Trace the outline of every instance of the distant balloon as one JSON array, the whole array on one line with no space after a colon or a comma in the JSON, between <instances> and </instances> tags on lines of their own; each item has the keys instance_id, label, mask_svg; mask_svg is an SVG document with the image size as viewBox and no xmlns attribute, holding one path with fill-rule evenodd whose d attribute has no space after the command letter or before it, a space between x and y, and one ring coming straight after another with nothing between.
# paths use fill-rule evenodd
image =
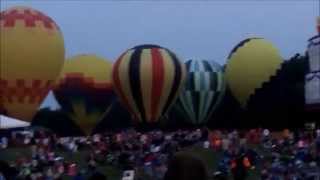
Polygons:
<instances>
[{"instance_id":1,"label":"distant balloon","mask_svg":"<svg viewBox=\"0 0 320 180\"><path fill-rule=\"evenodd\" d=\"M81 129L81 130L87 134L91 133L93 129L109 110L115 96L112 88L111 79L112 64L104 59L94 55L80 55L71 58L65 61L64 67L56 86L54 90L54 94L63 111L65 111L69 116Z\"/></svg>"},{"instance_id":2,"label":"distant balloon","mask_svg":"<svg viewBox=\"0 0 320 180\"><path fill-rule=\"evenodd\" d=\"M26 7L13 7L0 13L0 60L0 112L12 117L18 118L25 121L31 121L39 106L50 91L55 80L58 76L63 65L65 49L62 33L56 23L48 16L34 9Z\"/></svg>"},{"instance_id":3,"label":"distant balloon","mask_svg":"<svg viewBox=\"0 0 320 180\"><path fill-rule=\"evenodd\" d=\"M182 109L185 115L189 121L193 124L205 124L208 120L209 116L213 113L220 103L225 92L226 86L225 80L222 69L220 65L212 61L211 62L204 60L190 60L185 63L187 68L187 79L184 87L178 99L176 104L178 108Z\"/></svg>"},{"instance_id":4,"label":"distant balloon","mask_svg":"<svg viewBox=\"0 0 320 180\"><path fill-rule=\"evenodd\" d=\"M113 66L113 82L115 90L123 104L125 105L135 120L151 123L157 122L161 116L165 114L178 95L185 80L186 74L185 64L181 63L175 54L166 48L154 45L141 45L128 50L122 54Z\"/></svg>"},{"instance_id":5,"label":"distant balloon","mask_svg":"<svg viewBox=\"0 0 320 180\"><path fill-rule=\"evenodd\" d=\"M268 82L272 76L276 75L277 70L281 68L282 59L277 49L269 42L261 38L251 38L243 41L238 44L232 51L229 55L225 73L227 81L232 93L242 106L242 107L246 107L251 95L254 95L256 89L260 88L264 82Z\"/></svg>"}]
</instances>

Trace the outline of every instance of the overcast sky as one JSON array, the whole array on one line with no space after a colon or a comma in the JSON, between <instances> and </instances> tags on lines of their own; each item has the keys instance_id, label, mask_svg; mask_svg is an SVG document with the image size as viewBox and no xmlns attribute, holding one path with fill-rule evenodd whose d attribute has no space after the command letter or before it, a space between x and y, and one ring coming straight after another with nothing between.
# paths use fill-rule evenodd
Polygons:
<instances>
[{"instance_id":1,"label":"overcast sky","mask_svg":"<svg viewBox=\"0 0 320 180\"><path fill-rule=\"evenodd\" d=\"M181 0L152 2L148 1L94 1L75 1L71 0L49 1L15 1L1 0L1 10L17 5L24 5L38 9L53 18L60 27L64 35L66 51L66 57L84 53L93 53L113 61L125 50L139 44L149 43L158 44L172 50L183 60L194 58L215 60L221 64L225 63L229 52L238 42L249 37L263 37L272 42L279 50L284 60L297 53L304 53L308 38L316 34L316 18L319 14L319 0L304 0L254 1L221 1L211 0L205 1L185 1ZM54 108L56 104L53 98L50 94L41 107L50 106Z\"/></svg>"}]
</instances>

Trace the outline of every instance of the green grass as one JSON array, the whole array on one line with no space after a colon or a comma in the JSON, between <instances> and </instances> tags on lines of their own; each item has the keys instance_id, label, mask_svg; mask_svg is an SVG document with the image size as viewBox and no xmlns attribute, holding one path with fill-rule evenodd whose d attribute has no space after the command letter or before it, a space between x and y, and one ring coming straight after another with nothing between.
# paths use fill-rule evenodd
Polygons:
<instances>
[{"instance_id":1,"label":"green grass","mask_svg":"<svg viewBox=\"0 0 320 180\"><path fill-rule=\"evenodd\" d=\"M221 153L212 151L211 149L205 149L198 147L192 147L183 151L189 152L195 154L201 158L206 164L209 171L213 172L217 167L217 165L221 157ZM0 150L0 159L9 162L14 162L17 158L22 157L31 157L30 148L10 148L8 149ZM61 151L56 153L66 159L67 161L76 163L80 168L85 168L87 163L86 158L89 154L89 151L84 151L73 153L61 152ZM98 168L99 170L107 175L109 180L119 180L121 176L121 172L118 168L107 165L100 165ZM252 170L249 174L248 180L255 180L259 179L259 174L257 170ZM258 152L266 155L269 153L265 152L258 148ZM73 178L68 177L64 177L64 179L68 180ZM150 178L143 178L147 180Z\"/></svg>"}]
</instances>

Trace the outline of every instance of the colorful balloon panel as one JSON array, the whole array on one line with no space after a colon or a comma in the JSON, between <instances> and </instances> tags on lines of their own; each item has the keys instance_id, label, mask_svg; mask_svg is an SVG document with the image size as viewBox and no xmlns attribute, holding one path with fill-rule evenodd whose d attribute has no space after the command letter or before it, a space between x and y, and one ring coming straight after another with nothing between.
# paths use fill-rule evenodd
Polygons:
<instances>
[{"instance_id":1,"label":"colorful balloon panel","mask_svg":"<svg viewBox=\"0 0 320 180\"><path fill-rule=\"evenodd\" d=\"M260 88L264 82L268 82L271 76L273 76L276 74L277 70L281 68L282 59L277 49L269 42L261 38L251 38L243 41L238 44L232 51L229 55L225 73L227 81L232 93L243 107L246 107L248 101L250 96L254 94L256 89Z\"/></svg>"},{"instance_id":2,"label":"colorful balloon panel","mask_svg":"<svg viewBox=\"0 0 320 180\"><path fill-rule=\"evenodd\" d=\"M1 57L0 66L0 112L19 119L27 121L31 121L33 116L41 103L51 89L55 80L58 76L63 65L65 49L64 48L64 42L62 34L56 23L49 17L41 12L31 8L25 7L13 7L0 13L0 59Z\"/></svg>"},{"instance_id":3,"label":"colorful balloon panel","mask_svg":"<svg viewBox=\"0 0 320 180\"><path fill-rule=\"evenodd\" d=\"M179 97L177 102L177 106L182 109L188 121L193 124L205 124L208 120L209 117L220 103L224 94L226 87L225 79L223 73L221 66L213 61L211 62L204 60L190 60L185 63L187 68L187 79L184 87Z\"/></svg>"},{"instance_id":4,"label":"colorful balloon panel","mask_svg":"<svg viewBox=\"0 0 320 180\"><path fill-rule=\"evenodd\" d=\"M63 111L67 113L72 120L87 134L91 133L93 129L102 118L105 113L107 113L115 96L112 88L111 79L112 63L104 59L94 55L79 55L66 60L60 77L54 90L54 94Z\"/></svg>"},{"instance_id":5,"label":"colorful balloon panel","mask_svg":"<svg viewBox=\"0 0 320 180\"><path fill-rule=\"evenodd\" d=\"M114 65L113 70L113 82L115 90L123 103L131 113L134 119L145 122L153 123L158 121L161 116L166 113L172 103L177 97L186 77L186 71L185 66L177 57L174 53L167 49L156 45L141 45L128 50L120 56Z\"/></svg>"}]
</instances>

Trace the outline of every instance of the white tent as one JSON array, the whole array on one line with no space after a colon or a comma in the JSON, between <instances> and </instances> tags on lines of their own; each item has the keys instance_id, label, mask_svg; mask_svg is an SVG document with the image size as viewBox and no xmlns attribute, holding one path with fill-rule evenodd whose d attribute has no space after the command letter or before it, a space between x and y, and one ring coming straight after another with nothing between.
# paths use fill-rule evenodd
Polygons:
<instances>
[{"instance_id":1,"label":"white tent","mask_svg":"<svg viewBox=\"0 0 320 180\"><path fill-rule=\"evenodd\" d=\"M26 127L30 126L30 123L26 122L16 119L2 115L0 115L0 129L4 129L17 128Z\"/></svg>"}]
</instances>

